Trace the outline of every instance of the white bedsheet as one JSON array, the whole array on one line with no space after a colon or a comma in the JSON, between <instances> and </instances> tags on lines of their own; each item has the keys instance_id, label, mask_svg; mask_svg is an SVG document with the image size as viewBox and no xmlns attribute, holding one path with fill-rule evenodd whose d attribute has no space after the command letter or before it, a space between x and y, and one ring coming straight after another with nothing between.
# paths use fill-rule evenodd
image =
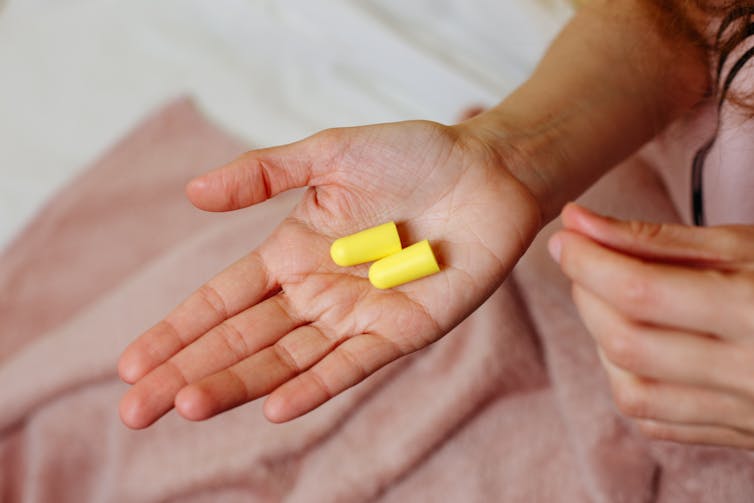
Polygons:
<instances>
[{"instance_id":1,"label":"white bedsheet","mask_svg":"<svg viewBox=\"0 0 754 503\"><path fill-rule=\"evenodd\" d=\"M219 124L249 142L250 147L291 141L326 127L416 118L450 122L469 104L494 104L527 76L546 45L571 12L562 0L8 0L0 12L0 248L4 247L54 190L70 179L153 108L183 93L193 96L203 111Z\"/></svg>"}]
</instances>

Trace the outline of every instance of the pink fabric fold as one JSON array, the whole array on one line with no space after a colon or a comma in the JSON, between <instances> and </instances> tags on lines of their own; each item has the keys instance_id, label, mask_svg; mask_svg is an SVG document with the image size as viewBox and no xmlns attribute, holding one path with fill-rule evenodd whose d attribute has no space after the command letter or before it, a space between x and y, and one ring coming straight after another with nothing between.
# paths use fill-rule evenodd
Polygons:
<instances>
[{"instance_id":1,"label":"pink fabric fold","mask_svg":"<svg viewBox=\"0 0 754 503\"><path fill-rule=\"evenodd\" d=\"M310 414L283 425L269 424L257 401L201 423L187 422L172 412L145 431L130 431L119 422L116 405L126 386L117 379L115 364L124 346L210 276L258 244L295 203L300 194L293 191L252 209L221 215L202 214L184 201L183 186L190 177L237 156L246 148L207 122L185 98L155 113L48 203L0 260L0 501L17 502L287 501L291 502L386 501L748 502L754 494L754 459L749 452L647 441L616 412L592 342L570 302L569 286L546 254L543 243L558 223L548 226L503 286L475 313L440 342L388 366ZM613 171L584 197L590 207L616 216L657 220L679 219L658 178L638 158Z\"/></svg>"}]
</instances>

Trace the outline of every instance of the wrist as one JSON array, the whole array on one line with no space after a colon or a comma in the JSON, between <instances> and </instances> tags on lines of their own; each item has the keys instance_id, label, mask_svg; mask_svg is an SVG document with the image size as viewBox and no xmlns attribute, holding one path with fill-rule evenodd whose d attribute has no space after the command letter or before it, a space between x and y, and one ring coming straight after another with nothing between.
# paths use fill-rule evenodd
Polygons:
<instances>
[{"instance_id":1,"label":"wrist","mask_svg":"<svg viewBox=\"0 0 754 503\"><path fill-rule=\"evenodd\" d=\"M580 11L552 45L530 78L498 106L456 126L464 134L475 137L495 152L504 168L519 180L535 198L544 223L555 217L565 203L576 198L608 170L632 154L702 98L707 87L707 61L694 44L680 36L669 35L663 31L670 19L659 20L651 7L638 8L639 0L627 0L613 5L609 2L595 2L593 7Z\"/></svg>"},{"instance_id":2,"label":"wrist","mask_svg":"<svg viewBox=\"0 0 754 503\"><path fill-rule=\"evenodd\" d=\"M556 129L545 124L535 126L523 127L522 122L504 106L504 103L456 126L462 135L474 138L492 152L500 167L512 175L531 195L538 209L543 226L558 214L560 207L556 201L558 193L546 171L539 168L546 165L552 166L556 160L551 152L558 141ZM564 162L563 158L557 162Z\"/></svg>"}]
</instances>

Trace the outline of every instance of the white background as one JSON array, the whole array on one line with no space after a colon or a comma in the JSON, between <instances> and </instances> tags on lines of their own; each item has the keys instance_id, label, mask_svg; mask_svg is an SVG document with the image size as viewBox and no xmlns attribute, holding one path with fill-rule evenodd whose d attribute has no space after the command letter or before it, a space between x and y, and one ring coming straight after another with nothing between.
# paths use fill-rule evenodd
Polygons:
<instances>
[{"instance_id":1,"label":"white background","mask_svg":"<svg viewBox=\"0 0 754 503\"><path fill-rule=\"evenodd\" d=\"M17 233L49 195L97 157L151 111L179 95L189 95L212 120L253 147L288 142L326 127L418 118L449 122L467 105L496 103L526 77L571 10L558 0L9 0L0 9L0 250Z\"/></svg>"}]
</instances>

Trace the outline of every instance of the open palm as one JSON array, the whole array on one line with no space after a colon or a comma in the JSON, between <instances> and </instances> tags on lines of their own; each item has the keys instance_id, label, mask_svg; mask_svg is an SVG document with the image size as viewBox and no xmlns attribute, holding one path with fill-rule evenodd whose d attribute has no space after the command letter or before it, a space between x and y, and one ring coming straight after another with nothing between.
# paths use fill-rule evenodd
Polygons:
<instances>
[{"instance_id":1,"label":"open palm","mask_svg":"<svg viewBox=\"0 0 754 503\"><path fill-rule=\"evenodd\" d=\"M264 410L270 421L283 422L308 412L391 361L435 342L479 306L502 282L540 227L540 211L527 188L512 175L495 151L460 128L420 121L329 130L292 145L249 152L230 164L193 181L187 189L193 204L208 211L226 211L253 205L291 188L309 186L300 203L264 243L204 285L165 318L126 348L118 365L121 378L134 385L121 400L121 419L134 429L148 426L174 406L185 418L200 420L268 394ZM404 246L429 238L441 268L441 273L391 290L376 290L367 279L368 265L341 269L330 260L329 247L334 239L388 221L397 222Z\"/></svg>"}]
</instances>

